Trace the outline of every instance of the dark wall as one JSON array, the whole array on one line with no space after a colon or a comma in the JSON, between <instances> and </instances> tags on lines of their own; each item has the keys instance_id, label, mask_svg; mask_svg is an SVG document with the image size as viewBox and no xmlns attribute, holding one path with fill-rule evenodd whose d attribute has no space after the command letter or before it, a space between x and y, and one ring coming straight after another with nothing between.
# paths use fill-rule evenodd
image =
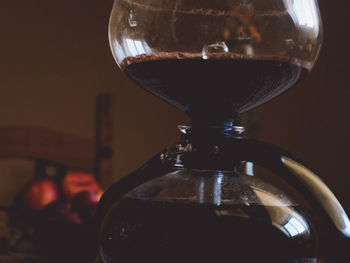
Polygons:
<instances>
[{"instance_id":1,"label":"dark wall","mask_svg":"<svg viewBox=\"0 0 350 263\"><path fill-rule=\"evenodd\" d=\"M350 7L350 2L345 0L335 1L319 0L321 11L323 17L325 36L323 48L318 63L311 74L302 82L282 96L258 109L261 125L261 130L259 137L265 140L270 141L285 148L301 157L334 191L350 213L350 183L348 167L350 163L350 125L349 121L350 107L350 71L349 67L350 55L350 31L346 21Z\"/></svg>"},{"instance_id":2,"label":"dark wall","mask_svg":"<svg viewBox=\"0 0 350 263\"><path fill-rule=\"evenodd\" d=\"M114 97L114 176L116 180L124 176L142 164L154 154L176 140L178 134L176 125L187 121L183 113L148 94L129 81L119 69L112 56L108 41L108 22L113 0L67 0L51 1L43 0L17 1L7 0L0 3L0 126L39 126L92 138L95 132L95 102L98 92L110 92Z\"/></svg>"},{"instance_id":3,"label":"dark wall","mask_svg":"<svg viewBox=\"0 0 350 263\"><path fill-rule=\"evenodd\" d=\"M0 125L30 125L47 127L92 138L95 128L94 106L96 94L102 91L114 93L115 137L114 147L115 179L120 178L139 166L156 152L177 139L176 124L188 123L187 117L181 112L167 105L138 88L123 75L114 62L108 46L107 33L108 19L113 0L69 0L49 1L45 0L17 1L7 0L0 4ZM286 94L258 109L257 114L261 127L258 138L280 145L305 160L331 187L350 212L350 199L348 171L350 140L350 125L348 120L350 71L348 68L350 39L347 24L349 1L345 0L332 1L320 0L325 28L325 43L319 62L308 78Z\"/></svg>"}]
</instances>

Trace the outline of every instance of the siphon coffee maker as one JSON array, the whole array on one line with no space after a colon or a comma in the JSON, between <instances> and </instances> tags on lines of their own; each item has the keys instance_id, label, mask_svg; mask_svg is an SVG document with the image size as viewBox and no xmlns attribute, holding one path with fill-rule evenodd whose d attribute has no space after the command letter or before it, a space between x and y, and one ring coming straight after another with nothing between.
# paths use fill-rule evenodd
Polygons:
<instances>
[{"instance_id":1,"label":"siphon coffee maker","mask_svg":"<svg viewBox=\"0 0 350 263\"><path fill-rule=\"evenodd\" d=\"M317 0L116 0L111 14L109 31L110 43L115 60L128 77L152 94L186 112L191 119L191 126L178 126L182 137L179 143L157 154L141 168L113 185L103 196L96 215L100 223L100 256L105 263L157 262L162 263L189 262L294 263L341 262L350 246L350 220L334 195L318 176L291 154L269 143L243 138L244 128L237 125L238 115L269 101L292 87L310 73L319 55L323 38L322 23Z\"/></svg>"}]
</instances>

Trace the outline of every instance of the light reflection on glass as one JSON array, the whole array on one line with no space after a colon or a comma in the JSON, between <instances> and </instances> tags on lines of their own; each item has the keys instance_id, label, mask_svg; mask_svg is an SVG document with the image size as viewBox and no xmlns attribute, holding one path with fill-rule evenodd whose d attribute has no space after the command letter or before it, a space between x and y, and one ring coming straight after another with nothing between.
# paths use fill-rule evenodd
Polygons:
<instances>
[{"instance_id":1,"label":"light reflection on glass","mask_svg":"<svg viewBox=\"0 0 350 263\"><path fill-rule=\"evenodd\" d=\"M245 165L245 171L246 175L253 176L254 176L254 164L251 162L246 162Z\"/></svg>"},{"instance_id":2,"label":"light reflection on glass","mask_svg":"<svg viewBox=\"0 0 350 263\"><path fill-rule=\"evenodd\" d=\"M349 218L341 205L335 196L323 181L315 174L313 172L302 165L291 159L286 157L282 157L281 160L284 165L296 176L314 196L332 220L334 224L345 236L350 237L350 222Z\"/></svg>"},{"instance_id":3,"label":"light reflection on glass","mask_svg":"<svg viewBox=\"0 0 350 263\"><path fill-rule=\"evenodd\" d=\"M347 222L347 223L344 228L343 233L347 233L346 234L349 238L350 234L350 224L349 219L346 213L345 214L345 210L343 214L342 213L343 221L343 222Z\"/></svg>"},{"instance_id":4,"label":"light reflection on glass","mask_svg":"<svg viewBox=\"0 0 350 263\"><path fill-rule=\"evenodd\" d=\"M291 217L284 226L285 229L289 234L292 237L300 235L306 232L306 229L303 224L294 217Z\"/></svg>"},{"instance_id":5,"label":"light reflection on glass","mask_svg":"<svg viewBox=\"0 0 350 263\"><path fill-rule=\"evenodd\" d=\"M197 189L196 195L196 199L197 199L199 203L204 203L205 201L205 183L204 178L199 178L201 179L197 180L196 185L196 191Z\"/></svg>"},{"instance_id":6,"label":"light reflection on glass","mask_svg":"<svg viewBox=\"0 0 350 263\"><path fill-rule=\"evenodd\" d=\"M129 56L135 56L152 52L151 48L148 46L146 42L140 40L136 40L128 38L123 38L123 45L126 50L125 50L126 52L125 53Z\"/></svg>"},{"instance_id":7,"label":"light reflection on glass","mask_svg":"<svg viewBox=\"0 0 350 263\"><path fill-rule=\"evenodd\" d=\"M128 19L130 28L131 27L135 27L137 26L137 22L135 18L134 14L132 10L130 10L129 13L129 17Z\"/></svg>"},{"instance_id":8,"label":"light reflection on glass","mask_svg":"<svg viewBox=\"0 0 350 263\"><path fill-rule=\"evenodd\" d=\"M118 41L114 40L116 41L111 42L112 53L113 53L115 59L119 60L124 58L126 55L121 46L118 42Z\"/></svg>"},{"instance_id":9,"label":"light reflection on glass","mask_svg":"<svg viewBox=\"0 0 350 263\"><path fill-rule=\"evenodd\" d=\"M214 195L213 199L214 204L219 205L221 204L221 187L222 181L224 176L222 172L218 172L216 176L215 175L214 190Z\"/></svg>"},{"instance_id":10,"label":"light reflection on glass","mask_svg":"<svg viewBox=\"0 0 350 263\"><path fill-rule=\"evenodd\" d=\"M152 53L153 51L145 41L130 39L132 38L123 38L122 41L122 45L116 40L112 42L111 43L112 50L114 55L116 59L120 59L124 58L128 56L137 56L139 55Z\"/></svg>"},{"instance_id":11,"label":"light reflection on glass","mask_svg":"<svg viewBox=\"0 0 350 263\"><path fill-rule=\"evenodd\" d=\"M292 203L291 200L283 199L282 198L258 188L253 187L254 192L257 196L266 209L268 213L272 223L275 227L279 229L289 237L295 237L301 235L306 236L310 234L310 228L308 224L303 215L298 212L294 207L296 204Z\"/></svg>"},{"instance_id":12,"label":"light reflection on glass","mask_svg":"<svg viewBox=\"0 0 350 263\"><path fill-rule=\"evenodd\" d=\"M315 1L307 0L284 0L288 13L290 14L295 24L299 25L301 27L308 28L314 30L316 37L319 33L319 25L320 23L317 9Z\"/></svg>"}]
</instances>

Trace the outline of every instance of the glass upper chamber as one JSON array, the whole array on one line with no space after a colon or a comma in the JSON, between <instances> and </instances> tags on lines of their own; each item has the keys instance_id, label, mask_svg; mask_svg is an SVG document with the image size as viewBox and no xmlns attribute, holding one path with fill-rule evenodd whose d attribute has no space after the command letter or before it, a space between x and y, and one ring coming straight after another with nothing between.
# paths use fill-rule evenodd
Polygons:
<instances>
[{"instance_id":1,"label":"glass upper chamber","mask_svg":"<svg viewBox=\"0 0 350 263\"><path fill-rule=\"evenodd\" d=\"M189 113L205 110L210 103L215 110L242 112L266 102L291 87L312 69L320 50L322 39L322 25L317 0L190 0L116 0L113 9L110 21L110 44L116 61L128 76L147 90L171 104Z\"/></svg>"}]
</instances>

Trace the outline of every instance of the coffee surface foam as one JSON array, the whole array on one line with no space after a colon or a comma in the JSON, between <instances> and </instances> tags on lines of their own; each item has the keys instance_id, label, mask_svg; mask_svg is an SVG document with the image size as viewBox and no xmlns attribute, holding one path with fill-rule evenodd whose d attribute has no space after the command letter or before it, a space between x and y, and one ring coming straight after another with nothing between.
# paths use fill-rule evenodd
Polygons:
<instances>
[{"instance_id":1,"label":"coffee surface foam","mask_svg":"<svg viewBox=\"0 0 350 263\"><path fill-rule=\"evenodd\" d=\"M312 67L310 62L286 56L270 55L256 55L252 56L241 54L235 53L224 52L220 53L213 53L208 55L208 59L221 60L250 60L277 61L294 64L303 68L310 71ZM173 52L156 52L149 54L143 54L136 56L131 57L131 56L125 58L121 61L120 66L123 70L130 65L135 63L139 63L151 61L162 60L170 60L177 59L181 60L190 59L204 59L202 53Z\"/></svg>"}]
</instances>

